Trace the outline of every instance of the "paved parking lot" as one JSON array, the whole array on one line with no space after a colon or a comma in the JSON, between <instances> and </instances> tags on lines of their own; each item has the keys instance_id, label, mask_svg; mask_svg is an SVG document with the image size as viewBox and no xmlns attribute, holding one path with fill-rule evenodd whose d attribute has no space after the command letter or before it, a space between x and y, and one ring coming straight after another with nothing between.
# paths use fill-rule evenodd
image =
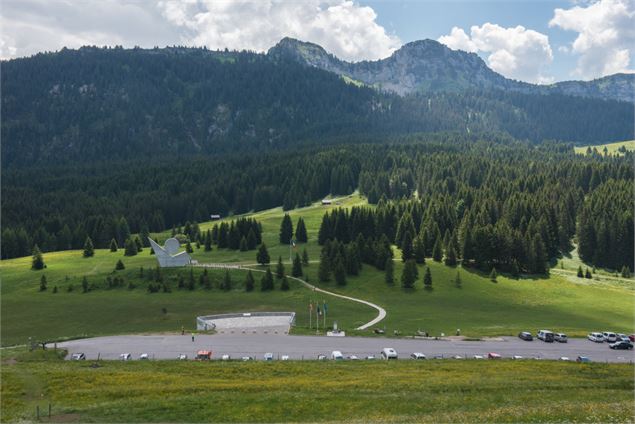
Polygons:
<instances>
[{"instance_id":1,"label":"paved parking lot","mask_svg":"<svg viewBox=\"0 0 635 424\"><path fill-rule=\"evenodd\" d=\"M148 353L151 359L174 359L180 354L186 354L191 359L199 349L212 350L214 359L226 353L236 359L246 355L261 360L266 352L274 353L274 358L286 354L292 359L316 359L318 354L330 355L333 350L340 350L346 356L353 354L361 358L371 355L378 357L382 347L395 347L401 360L408 358L412 352L422 352L429 358L439 355L446 357L457 355L470 358L474 355L485 355L489 352L495 352L506 358L517 355L527 358L558 359L563 356L575 359L578 355L587 356L593 361L610 362L635 362L634 351L610 350L607 343L594 343L584 339L570 339L568 343L547 343L537 340L526 342L514 337L505 338L501 341L464 341L343 337L305 336L290 336L271 334L242 334L233 334L197 335L193 343L190 335L134 335L103 337L75 340L57 344L72 353L83 352L90 359L117 359L122 352L131 353L135 360L142 353Z\"/></svg>"}]
</instances>

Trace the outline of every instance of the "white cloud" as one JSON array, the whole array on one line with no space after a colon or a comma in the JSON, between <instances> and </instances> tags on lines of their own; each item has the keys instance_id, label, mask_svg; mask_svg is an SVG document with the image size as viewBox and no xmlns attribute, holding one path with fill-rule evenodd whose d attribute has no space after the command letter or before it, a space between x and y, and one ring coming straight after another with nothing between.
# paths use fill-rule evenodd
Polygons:
<instances>
[{"instance_id":1,"label":"white cloud","mask_svg":"<svg viewBox=\"0 0 635 424\"><path fill-rule=\"evenodd\" d=\"M481 52L487 54L488 65L494 70L509 78L538 83L548 83L554 79L545 75L545 69L553 60L553 55L548 36L533 30L520 26L505 28L489 22L481 26L471 26L469 36L463 29L456 27L452 28L450 34L439 38L438 41L453 49L458 49L473 52Z\"/></svg>"},{"instance_id":2,"label":"white cloud","mask_svg":"<svg viewBox=\"0 0 635 424\"><path fill-rule=\"evenodd\" d=\"M307 0L303 1L261 0L257 1L249 0L190 0L186 2L163 1L158 4L167 20L184 30L182 41L187 44L196 45L205 45L211 48L248 49L258 51L265 51L276 43L284 36L288 36L317 43L340 58L350 60L377 59L389 56L401 43L397 37L387 33L385 29L376 22L376 14L372 8L344 0Z\"/></svg>"},{"instance_id":3,"label":"white cloud","mask_svg":"<svg viewBox=\"0 0 635 424\"><path fill-rule=\"evenodd\" d=\"M571 51L580 55L575 74L585 78L594 78L619 72L634 72L629 66L631 62L631 55L635 47L635 0L600 0L584 7L578 6L567 9L558 8L554 10L554 16L549 23L550 27L558 27L564 30L579 32L571 46Z\"/></svg>"}]
</instances>

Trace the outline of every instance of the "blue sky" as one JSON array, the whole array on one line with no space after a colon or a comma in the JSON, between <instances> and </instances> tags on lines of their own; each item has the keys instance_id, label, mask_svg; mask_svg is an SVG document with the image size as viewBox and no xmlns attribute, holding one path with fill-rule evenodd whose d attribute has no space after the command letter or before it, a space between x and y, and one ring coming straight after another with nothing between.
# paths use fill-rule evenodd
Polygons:
<instances>
[{"instance_id":1,"label":"blue sky","mask_svg":"<svg viewBox=\"0 0 635 424\"><path fill-rule=\"evenodd\" d=\"M635 0L500 0L496 1L474 0L427 1L421 0L135 0L3 0L0 4L0 59L8 59L27 56L46 51L56 51L63 47L77 48L83 45L161 47L168 45L204 46L214 49L245 49L264 52L286 36L316 43L342 59L352 61L386 58L405 43L426 38L435 39L456 50L478 53L492 69L509 78L538 83L575 79L591 79L620 72L633 72L635 52Z\"/></svg>"}]
</instances>

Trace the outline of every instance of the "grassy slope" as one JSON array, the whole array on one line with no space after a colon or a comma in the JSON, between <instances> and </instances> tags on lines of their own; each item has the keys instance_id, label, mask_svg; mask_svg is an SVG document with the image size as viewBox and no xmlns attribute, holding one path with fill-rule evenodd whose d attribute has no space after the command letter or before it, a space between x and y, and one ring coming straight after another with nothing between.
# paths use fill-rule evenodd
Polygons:
<instances>
[{"instance_id":1,"label":"grassy slope","mask_svg":"<svg viewBox=\"0 0 635 424\"><path fill-rule=\"evenodd\" d=\"M304 327L308 319L306 308L311 292L293 283L290 292L244 293L241 286L245 271L234 271L235 290L226 293L215 289L208 292L199 288L194 292L176 290L175 275L186 270L167 271L167 279L174 289L172 293L147 294L144 288L104 290L83 294L79 289L82 276L86 275L90 281L102 281L112 271L117 260L122 257L128 269L120 271L129 281L138 279L138 267L153 268L157 263L147 250L134 258L124 258L122 251L113 253L99 249L94 258L84 259L79 251L49 253L44 256L48 267L43 273L29 270L30 258L2 261L2 345L24 343L31 336L37 340L88 335L157 331L178 331L182 325L191 329L196 315L221 312L254 310L292 310L298 313L297 326ZM615 285L580 283L559 274L546 278L511 280L501 276L496 284L471 271L461 270L463 285L460 290L452 284L457 270L429 261L432 271L434 289L430 292L422 290L421 277L414 292L405 292L397 284L391 288L385 284L383 274L368 266L343 289L333 283L325 284L325 288L373 301L386 308L389 317L382 323L391 334L393 329L409 334L419 329L435 334L443 332L452 334L459 327L466 336L512 334L525 329L534 331L542 326L580 336L591 330L633 332L635 291L631 280ZM329 320L337 320L340 327L348 330L373 318L376 312L366 306L322 296L329 302ZM254 215L263 225L263 236L274 262L279 254L288 262L289 247L277 244L282 211L277 208ZM289 212L295 224L299 215L305 219L309 235L307 249L312 260L319 259L319 247L316 242L317 233L324 211L333 207L314 206ZM251 264L255 263L255 252L236 252L225 250L206 251L196 250L193 256L201 262L236 262ZM340 200L341 206L364 204L364 199L354 195ZM49 282L49 291L38 293L39 277L45 273ZM317 263L307 269L311 282L316 282ZM73 293L67 293L65 289L71 283L77 288ZM399 278L402 264L398 261L395 274ZM60 293L51 294L53 285L59 285ZM200 225L207 230L211 222ZM217 271L214 276L218 281L221 276ZM159 236L164 240L169 232ZM255 274L257 283L261 275Z\"/></svg>"},{"instance_id":2,"label":"grassy slope","mask_svg":"<svg viewBox=\"0 0 635 424\"><path fill-rule=\"evenodd\" d=\"M598 145L594 145L578 147L574 147L575 153L578 154L586 154L587 147L596 148L598 152L602 153L605 146L608 150L608 154L614 154L621 155L618 149L623 146L630 151L635 151L635 140L629 140L631 141L626 141L604 144Z\"/></svg>"},{"instance_id":3,"label":"grassy slope","mask_svg":"<svg viewBox=\"0 0 635 424\"><path fill-rule=\"evenodd\" d=\"M44 410L51 401L55 420L74 420L84 422L277 422L281 421L308 422L322 421L393 422L550 422L562 421L605 422L632 421L633 365L581 364L546 361L461 361L345 362L203 363L170 361L154 362L101 362L99 368L91 368L85 363L58 361L9 362L5 359L2 369L2 421L34 420L36 404Z\"/></svg>"}]
</instances>

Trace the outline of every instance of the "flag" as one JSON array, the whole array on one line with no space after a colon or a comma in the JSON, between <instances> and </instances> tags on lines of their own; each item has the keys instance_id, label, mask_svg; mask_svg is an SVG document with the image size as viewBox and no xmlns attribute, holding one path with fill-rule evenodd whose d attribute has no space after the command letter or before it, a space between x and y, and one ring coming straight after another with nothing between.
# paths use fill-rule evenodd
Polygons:
<instances>
[{"instance_id":1,"label":"flag","mask_svg":"<svg viewBox=\"0 0 635 424\"><path fill-rule=\"evenodd\" d=\"M325 314L326 314L328 310L327 307L327 303L326 305L325 301L323 301L323 310Z\"/></svg>"},{"instance_id":2,"label":"flag","mask_svg":"<svg viewBox=\"0 0 635 424\"><path fill-rule=\"evenodd\" d=\"M309 303L309 309L311 313L313 310L313 305L311 300Z\"/></svg>"},{"instance_id":3,"label":"flag","mask_svg":"<svg viewBox=\"0 0 635 424\"><path fill-rule=\"evenodd\" d=\"M292 247L295 248L296 248L296 241L294 240L292 240Z\"/></svg>"},{"instance_id":4,"label":"flag","mask_svg":"<svg viewBox=\"0 0 635 424\"><path fill-rule=\"evenodd\" d=\"M321 316L322 314L322 312L319 305L317 305L317 315Z\"/></svg>"}]
</instances>

